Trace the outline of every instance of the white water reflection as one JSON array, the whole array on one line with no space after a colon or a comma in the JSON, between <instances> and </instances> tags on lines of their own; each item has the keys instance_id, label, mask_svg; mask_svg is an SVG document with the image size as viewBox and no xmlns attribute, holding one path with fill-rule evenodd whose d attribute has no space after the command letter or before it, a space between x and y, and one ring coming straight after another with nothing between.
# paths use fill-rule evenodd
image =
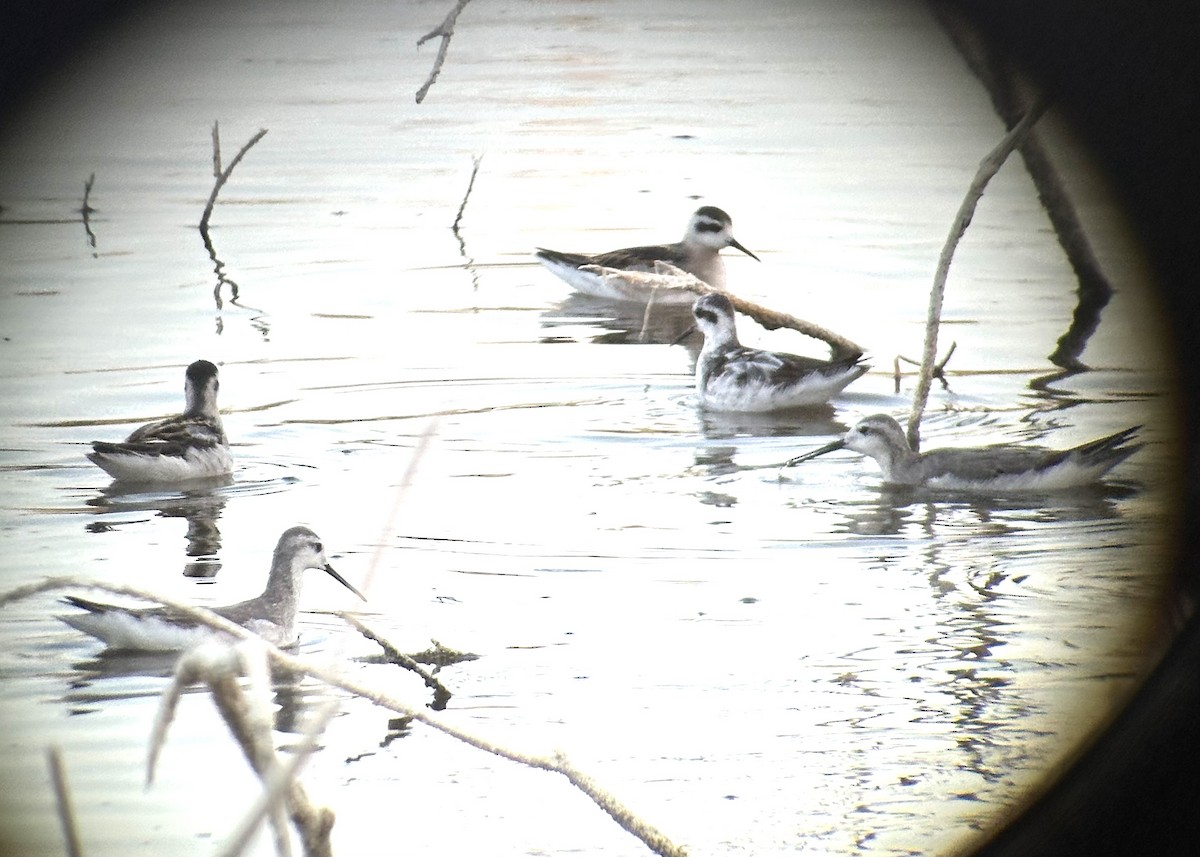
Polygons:
<instances>
[{"instance_id":1,"label":"white water reflection","mask_svg":"<svg viewBox=\"0 0 1200 857\"><path fill-rule=\"evenodd\" d=\"M443 670L453 722L534 752L561 749L667 834L698 852L942 853L1013 803L1119 703L1166 634L1158 608L1169 567L1174 428L1161 332L1142 264L1096 180L1072 152L1070 183L1116 291L1083 355L1092 371L1066 376L1047 360L1075 311L1074 282L1019 162L1008 164L989 189L951 271L943 343L958 342L948 389L936 389L922 435L927 446L1030 441L1063 447L1141 422L1148 444L1099 490L1004 501L884 490L875 463L845 453L779 473L777 465L873 412L906 410L913 378L893 388L892 357L917 354L936 254L977 162L1003 132L983 93L921 6L840 3L673 3L471 4L459 21L448 65L423 106L410 101L433 56L411 46L446 10L366 3L158 5L82 57L0 141L1 466L6 587L63 573L138 585L210 605L259 593L276 533L301 522L321 533L339 570L371 597L363 619L408 652L437 640L482 657ZM165 665L113 660L56 620L48 597L7 606L0 615L4 782L43 783L43 747L62 744L88 854L212 853L258 788L203 693L184 699L153 790L142 790L144 744ZM827 408L776 417L697 413L691 394L692 348L670 345L691 319L575 297L528 256L536 245L594 250L671 239L700 199L730 211L740 239L764 259L728 258L731 289L831 328L869 347L875 369ZM358 700L345 701L305 779L338 814L334 849L363 852L392 835L408 850L643 854L645 849L562 783L463 748ZM83 457L87 444L178 408L180 368L200 356L218 362L236 468L231 485L117 492ZM349 660L352 672L425 704L429 693L331 615L305 613L305 654ZM0 816L33 854L61 850L49 790L0 788ZM211 184L209 129L217 118L227 152L268 126L217 201L210 257L194 227ZM326 689L282 679L276 700L281 744ZM821 345L741 324L746 342L821 355ZM335 584L310 582L309 610L355 607ZM414 448L431 424L436 432L407 493L397 499ZM458 237L450 229L477 154L484 155ZM92 172L90 235L72 213Z\"/></svg>"}]
</instances>

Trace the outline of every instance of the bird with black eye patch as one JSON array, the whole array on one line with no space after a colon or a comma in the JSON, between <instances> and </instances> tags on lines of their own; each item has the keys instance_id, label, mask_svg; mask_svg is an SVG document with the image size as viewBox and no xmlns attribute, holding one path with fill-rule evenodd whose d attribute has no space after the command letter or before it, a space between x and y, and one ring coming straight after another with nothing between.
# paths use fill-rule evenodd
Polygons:
<instances>
[{"instance_id":1,"label":"bird with black eye patch","mask_svg":"<svg viewBox=\"0 0 1200 857\"><path fill-rule=\"evenodd\" d=\"M711 410L735 412L768 412L823 404L869 370L869 366L861 362L861 355L828 361L785 353L755 349L741 345L737 336L732 303L723 294L709 294L695 301L693 311L697 328L704 334L704 344L697 359L695 370L696 395L701 405Z\"/></svg>"},{"instance_id":2,"label":"bird with black eye patch","mask_svg":"<svg viewBox=\"0 0 1200 857\"><path fill-rule=\"evenodd\" d=\"M1075 488L1095 482L1144 445L1132 442L1141 427L1137 426L1064 450L1056 450L1043 447L1006 444L978 447L936 449L923 453L913 451L899 423L887 414L876 414L862 419L840 439L787 461L784 466L789 467L839 449L847 449L867 455L876 460L882 470L885 483L941 489L1000 493L1030 491L1051 491Z\"/></svg>"},{"instance_id":3,"label":"bird with black eye patch","mask_svg":"<svg viewBox=\"0 0 1200 857\"><path fill-rule=\"evenodd\" d=\"M578 291L593 296L613 300L646 302L652 299L657 303L691 304L696 295L691 291L670 288L656 289L650 286L603 276L585 268L595 266L629 272L654 273L657 261L667 263L686 272L716 289L725 289L725 266L719 251L730 246L759 261L759 258L735 239L732 232L732 219L725 211L713 206L704 206L693 212L681 241L667 244L631 247L590 255L538 248L535 255L539 262Z\"/></svg>"},{"instance_id":4,"label":"bird with black eye patch","mask_svg":"<svg viewBox=\"0 0 1200 857\"><path fill-rule=\"evenodd\" d=\"M197 360L187 367L185 378L185 408L180 414L139 427L122 442L96 441L87 457L117 481L138 483L173 482L228 475L232 469L233 460L217 407L219 384L217 366L206 360Z\"/></svg>"}]
</instances>

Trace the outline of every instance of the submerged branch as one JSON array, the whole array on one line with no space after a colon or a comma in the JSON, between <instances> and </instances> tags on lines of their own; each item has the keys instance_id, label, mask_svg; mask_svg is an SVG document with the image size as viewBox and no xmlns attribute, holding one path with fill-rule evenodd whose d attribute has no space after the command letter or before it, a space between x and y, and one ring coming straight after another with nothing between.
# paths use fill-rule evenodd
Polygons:
<instances>
[{"instance_id":1,"label":"submerged branch","mask_svg":"<svg viewBox=\"0 0 1200 857\"><path fill-rule=\"evenodd\" d=\"M350 613L342 611L336 614L357 630L365 637L379 645L388 661L411 671L420 676L427 687L434 691L434 698L430 706L435 711L444 710L452 694L437 678L420 666L414 658L399 651L388 641L380 636Z\"/></svg>"},{"instance_id":2,"label":"submerged branch","mask_svg":"<svg viewBox=\"0 0 1200 857\"><path fill-rule=\"evenodd\" d=\"M728 297L735 310L749 317L768 330L787 328L822 341L830 347L833 359L860 357L865 351L854 342L828 329L788 314L772 310L711 286L688 273L667 263L657 262L655 272L638 272L586 264L581 269L601 276L609 286L617 290L627 288L631 294L649 288L655 291L687 291L699 296L718 292Z\"/></svg>"},{"instance_id":3,"label":"submerged branch","mask_svg":"<svg viewBox=\"0 0 1200 857\"><path fill-rule=\"evenodd\" d=\"M938 333L946 283L951 262L958 245L972 219L977 206L987 185L1009 156L1027 135L1046 109L1045 103L1039 101L1002 139L998 145L982 160L960 206L940 255L931 290L921 371L907 427L908 442L913 450L919 449L919 424L929 393L935 366Z\"/></svg>"}]
</instances>

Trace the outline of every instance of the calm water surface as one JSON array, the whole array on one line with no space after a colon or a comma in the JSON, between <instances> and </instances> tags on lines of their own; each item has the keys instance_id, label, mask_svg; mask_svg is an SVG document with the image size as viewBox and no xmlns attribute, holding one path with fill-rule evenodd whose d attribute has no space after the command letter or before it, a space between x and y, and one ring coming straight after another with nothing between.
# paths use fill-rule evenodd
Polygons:
<instances>
[{"instance_id":1,"label":"calm water surface","mask_svg":"<svg viewBox=\"0 0 1200 857\"><path fill-rule=\"evenodd\" d=\"M407 652L436 640L481 657L443 670L452 722L519 749L567 756L691 853L946 854L988 827L1113 713L1166 639L1175 414L1151 281L1099 179L1052 114L1043 121L1115 293L1082 356L1092 371L1064 376L1046 358L1071 321L1076 285L1020 162L1008 163L989 188L951 271L942 342L957 341L948 388L935 390L922 432L928 446L1027 440L1061 447L1140 422L1148 445L1100 490L1006 501L883 490L876 465L847 452L780 474L776 465L872 412L906 413L915 379L892 386L895 355L919 356L929 284L945 234L978 162L1004 132L981 89L923 6L848 3L718 2L478 2L463 11L445 69L423 106L412 101L435 56L413 43L441 20L451 3L159 4L93 41L0 136L0 452L4 588L59 574L134 585L210 605L259 592L278 532L304 522L322 534L340 571L370 596L362 618ZM143 790L145 742L170 660L113 658L53 617L62 609L47 595L3 608L0 653L0 808L10 853L62 853L44 750L62 746L87 854L214 854L258 788L204 692L184 698L152 789ZM875 369L826 410L776 417L707 416L694 408L689 349L664 343L686 321L659 314L643 337L641 312L576 297L529 258L535 245L586 251L676 238L699 202L723 206L761 262L730 255L729 285L744 296L833 328L869 348ZM366 854L386 840L415 853L648 853L563 781L482 754L427 729L396 730L390 712L347 698L303 779L336 812L335 851ZM120 492L83 458L88 444L180 408L183 367L200 356L220 363L226 423L239 462L230 485ZM430 701L418 679L374 660L378 649L331 615L306 612L302 648L421 707ZM238 167L215 208L212 260L195 229L210 188L212 120L219 120L226 161L260 127L270 131ZM311 680L277 687L277 739L284 746L327 689ZM344 589L312 574L303 600L310 611L354 608ZM820 345L741 322L745 341L820 355ZM451 229L477 156L483 156L457 239ZM93 174L91 241L79 217L84 181ZM402 490L420 436L433 437Z\"/></svg>"}]
</instances>

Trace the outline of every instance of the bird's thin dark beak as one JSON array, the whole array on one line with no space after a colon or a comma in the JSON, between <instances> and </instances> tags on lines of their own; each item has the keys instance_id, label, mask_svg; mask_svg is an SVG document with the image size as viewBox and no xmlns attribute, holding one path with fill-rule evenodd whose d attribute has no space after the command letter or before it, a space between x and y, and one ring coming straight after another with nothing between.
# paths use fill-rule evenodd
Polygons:
<instances>
[{"instance_id":1,"label":"bird's thin dark beak","mask_svg":"<svg viewBox=\"0 0 1200 857\"><path fill-rule=\"evenodd\" d=\"M326 564L323 568L323 570L365 602L367 601L364 595L360 592L337 572L330 564Z\"/></svg>"},{"instance_id":2,"label":"bird's thin dark beak","mask_svg":"<svg viewBox=\"0 0 1200 857\"><path fill-rule=\"evenodd\" d=\"M761 259L737 241L731 237L729 246L730 246L744 253L757 261L761 261Z\"/></svg>"},{"instance_id":3,"label":"bird's thin dark beak","mask_svg":"<svg viewBox=\"0 0 1200 857\"><path fill-rule=\"evenodd\" d=\"M696 332L697 328L695 325L692 325L669 343L670 346L678 345L686 339L692 334Z\"/></svg>"},{"instance_id":4,"label":"bird's thin dark beak","mask_svg":"<svg viewBox=\"0 0 1200 857\"><path fill-rule=\"evenodd\" d=\"M839 439L817 449L793 458L784 463L781 467L790 467L825 454L831 452L845 448L845 440Z\"/></svg>"}]
</instances>

